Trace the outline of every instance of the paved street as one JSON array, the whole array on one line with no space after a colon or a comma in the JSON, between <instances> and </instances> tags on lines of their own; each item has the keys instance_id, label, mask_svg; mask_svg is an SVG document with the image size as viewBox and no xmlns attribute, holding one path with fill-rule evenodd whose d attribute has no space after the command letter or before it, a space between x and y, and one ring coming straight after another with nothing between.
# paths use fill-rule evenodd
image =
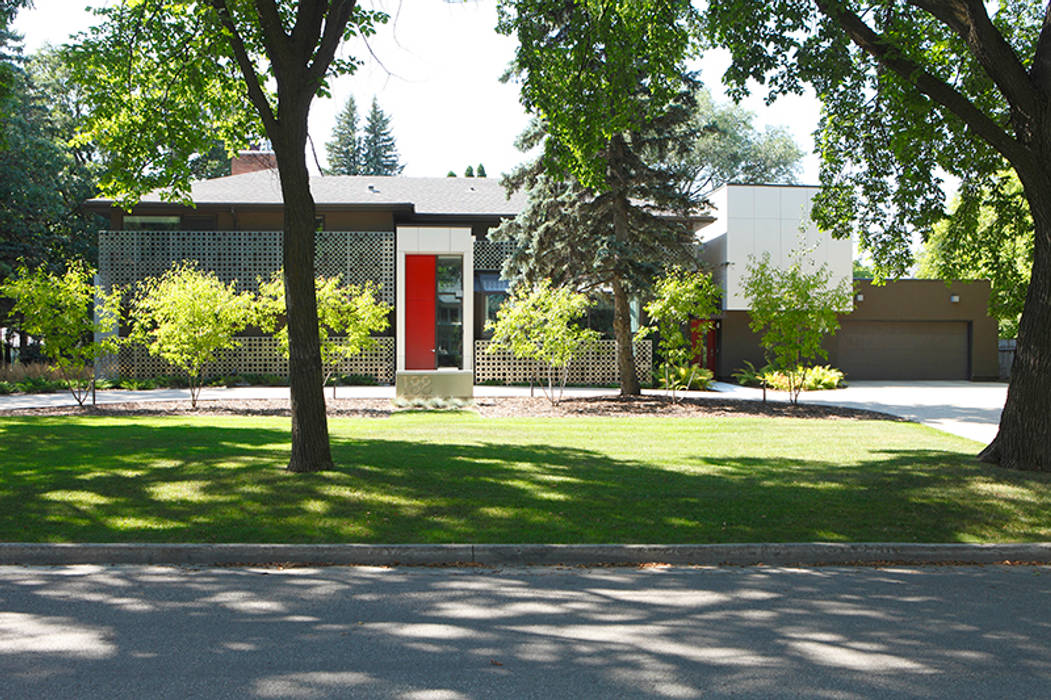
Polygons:
<instances>
[{"instance_id":1,"label":"paved street","mask_svg":"<svg viewBox=\"0 0 1051 700\"><path fill-rule=\"evenodd\" d=\"M337 568L280 570L81 566L60 568L0 567L0 698L372 697L401 698L723 697L1047 697L1051 683L1051 567L812 568L510 569L506 570Z\"/></svg>"}]
</instances>

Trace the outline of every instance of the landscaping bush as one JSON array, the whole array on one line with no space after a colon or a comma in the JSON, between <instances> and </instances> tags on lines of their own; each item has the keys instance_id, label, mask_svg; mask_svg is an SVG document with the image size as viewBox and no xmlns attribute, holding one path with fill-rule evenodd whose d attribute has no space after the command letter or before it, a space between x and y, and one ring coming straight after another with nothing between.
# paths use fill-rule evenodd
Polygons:
<instances>
[{"instance_id":1,"label":"landscaping bush","mask_svg":"<svg viewBox=\"0 0 1051 700\"><path fill-rule=\"evenodd\" d=\"M656 387L672 391L691 390L708 390L714 376L711 370L695 364L688 366L678 366L662 364L654 372L654 383Z\"/></svg>"},{"instance_id":2,"label":"landscaping bush","mask_svg":"<svg viewBox=\"0 0 1051 700\"><path fill-rule=\"evenodd\" d=\"M810 367L806 368L800 366L793 372L794 378L791 382L788 374L779 370L775 370L769 365L756 369L750 362L745 361L746 368L739 369L732 373L732 377L741 385L758 387L764 385L772 389L780 391L791 391L798 381L802 391L810 391L836 389L842 386L844 376L843 372L828 365Z\"/></svg>"}]
</instances>

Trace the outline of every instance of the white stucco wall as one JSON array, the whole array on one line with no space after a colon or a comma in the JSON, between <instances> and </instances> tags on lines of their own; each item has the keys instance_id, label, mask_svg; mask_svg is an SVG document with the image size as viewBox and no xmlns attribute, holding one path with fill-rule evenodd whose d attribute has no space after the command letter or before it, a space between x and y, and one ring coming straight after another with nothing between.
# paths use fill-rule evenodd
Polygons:
<instances>
[{"instance_id":1,"label":"white stucco wall","mask_svg":"<svg viewBox=\"0 0 1051 700\"><path fill-rule=\"evenodd\" d=\"M833 239L830 234L819 231L809 217L812 198L819 188L798 186L729 185L717 189L709 198L714 206L715 221L698 232L707 245L706 259L713 268L714 277L724 291L724 310L748 310L748 305L743 293L741 281L747 272L750 257L761 258L764 252L769 252L773 265L787 265L793 251L803 247L810 251L807 257L816 266L827 265L832 272L832 285L852 279L853 243L849 240Z\"/></svg>"}]
</instances>

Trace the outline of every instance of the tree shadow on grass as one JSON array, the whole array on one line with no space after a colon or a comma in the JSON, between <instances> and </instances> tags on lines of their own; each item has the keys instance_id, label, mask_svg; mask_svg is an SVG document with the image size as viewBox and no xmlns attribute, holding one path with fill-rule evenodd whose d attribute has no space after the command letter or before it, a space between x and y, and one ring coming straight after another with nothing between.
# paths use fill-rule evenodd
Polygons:
<instances>
[{"instance_id":1,"label":"tree shadow on grass","mask_svg":"<svg viewBox=\"0 0 1051 700\"><path fill-rule=\"evenodd\" d=\"M882 450L849 465L817 460L739 456L718 459L690 454L688 445L673 459L624 459L596 449L497 440L444 443L394 439L332 439L336 470L304 476L285 473L288 433L283 420L253 422L243 427L162 421L5 420L0 428L0 540L29 541L416 542L612 542L691 543L761 541L956 541L978 539L1041 540L1051 535L1051 476L1007 472L980 464L961 454L934 450Z\"/></svg>"}]
</instances>

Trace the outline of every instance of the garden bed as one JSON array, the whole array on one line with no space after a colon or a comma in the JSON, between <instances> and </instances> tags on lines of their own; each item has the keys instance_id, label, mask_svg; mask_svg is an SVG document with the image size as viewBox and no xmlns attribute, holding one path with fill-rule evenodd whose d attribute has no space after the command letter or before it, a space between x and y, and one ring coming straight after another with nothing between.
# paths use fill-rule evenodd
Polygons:
<instances>
[{"instance_id":1,"label":"garden bed","mask_svg":"<svg viewBox=\"0 0 1051 700\"><path fill-rule=\"evenodd\" d=\"M479 397L463 409L488 418L522 417L653 416L684 417L759 416L817 419L902 421L898 417L872 411L832 406L750 401L725 398L688 398L675 402L664 396L625 397L611 396L567 398L555 406L542 397ZM81 407L70 406L0 411L0 415L237 415L282 416L291 415L288 399L252 399L248 400L202 400L196 409L191 408L188 400L134 402ZM398 407L388 399L328 399L326 403L329 416L348 417L388 417L396 413L422 409Z\"/></svg>"}]
</instances>

